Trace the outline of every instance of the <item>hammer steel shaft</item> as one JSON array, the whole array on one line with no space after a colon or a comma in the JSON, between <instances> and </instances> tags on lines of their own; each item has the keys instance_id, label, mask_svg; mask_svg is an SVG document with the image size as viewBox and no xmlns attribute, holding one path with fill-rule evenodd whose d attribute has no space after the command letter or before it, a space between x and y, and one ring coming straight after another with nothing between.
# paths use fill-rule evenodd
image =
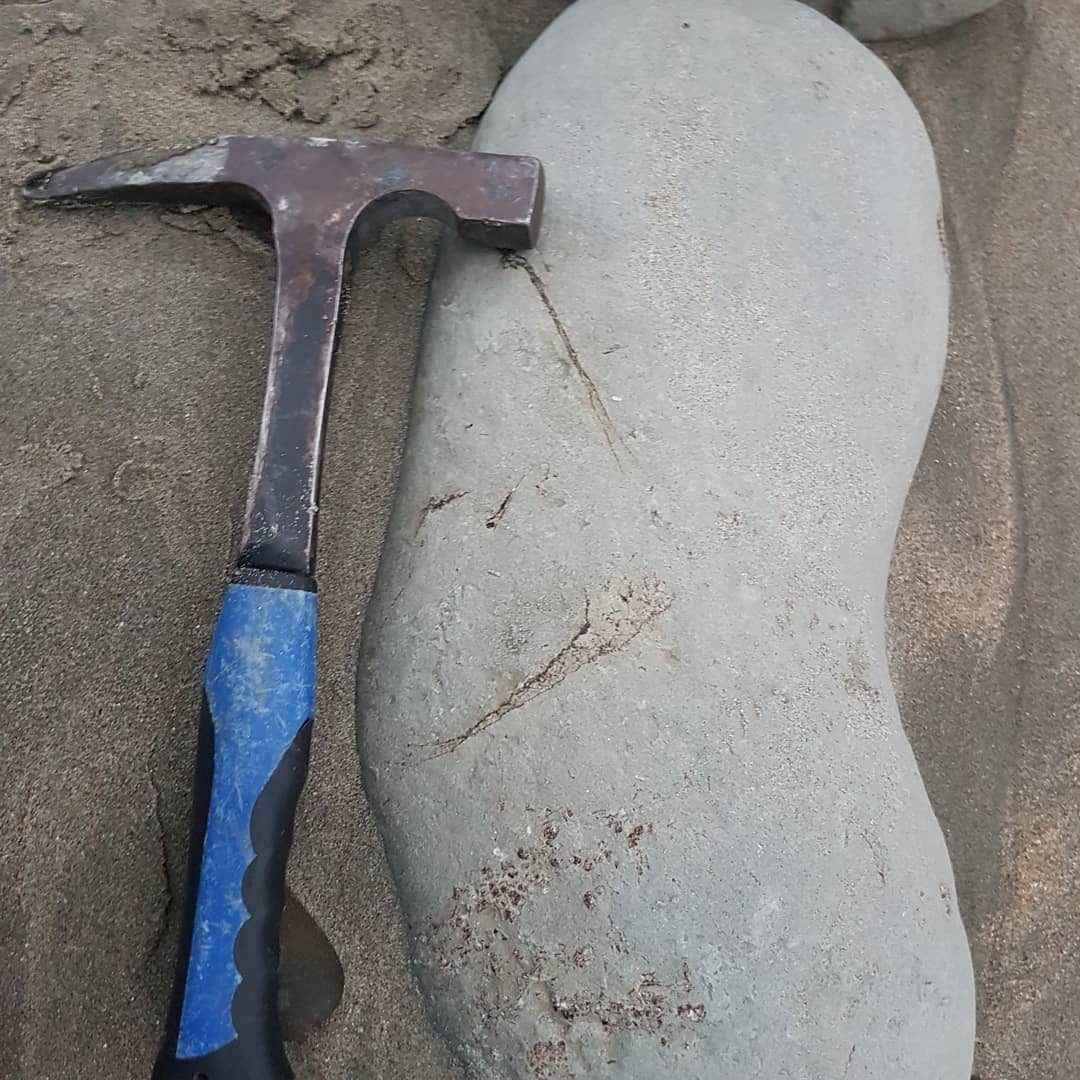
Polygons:
<instances>
[{"instance_id":1,"label":"hammer steel shaft","mask_svg":"<svg viewBox=\"0 0 1080 1080\"><path fill-rule=\"evenodd\" d=\"M170 152L121 154L34 177L23 191L30 200L107 200L214 202L255 201L271 214L278 270L271 353L261 424L236 570L225 594L206 665L196 773L188 894L172 1005L154 1080L281 1080L292 1076L278 1027L276 1001L280 914L296 804L306 776L315 686L315 550L319 476L331 365L349 244L367 240L384 222L402 216L430 216L456 229L466 239L501 249L533 246L539 232L544 172L535 159L318 138L233 136Z\"/></svg>"}]
</instances>

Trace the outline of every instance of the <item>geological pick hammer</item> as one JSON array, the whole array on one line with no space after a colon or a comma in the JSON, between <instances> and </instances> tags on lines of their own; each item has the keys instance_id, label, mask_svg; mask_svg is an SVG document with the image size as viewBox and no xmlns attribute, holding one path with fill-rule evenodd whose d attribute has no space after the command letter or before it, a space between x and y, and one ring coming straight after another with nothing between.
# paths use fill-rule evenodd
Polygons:
<instances>
[{"instance_id":1,"label":"geological pick hammer","mask_svg":"<svg viewBox=\"0 0 1080 1080\"><path fill-rule=\"evenodd\" d=\"M314 569L318 486L332 355L350 241L363 241L386 221L403 216L431 216L455 228L462 237L497 249L531 247L538 236L543 195L543 168L534 158L460 152L321 138L279 137L221 137L204 145L170 152L121 154L30 178L24 192L30 200L165 200L208 203L255 201L271 214L278 269L271 354L261 425L236 568L225 594L206 663L196 774L188 891L174 993L154 1080L278 1080L292 1076L281 1038L276 1007L280 917L295 808L306 775L314 704L316 603Z\"/></svg>"}]
</instances>

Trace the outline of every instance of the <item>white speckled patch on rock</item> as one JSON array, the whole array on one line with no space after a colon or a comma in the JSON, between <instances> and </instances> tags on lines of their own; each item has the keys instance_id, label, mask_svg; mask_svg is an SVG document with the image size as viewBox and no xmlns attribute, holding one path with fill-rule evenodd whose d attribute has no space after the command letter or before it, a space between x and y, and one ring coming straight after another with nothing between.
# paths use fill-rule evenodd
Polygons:
<instances>
[{"instance_id":1,"label":"white speckled patch on rock","mask_svg":"<svg viewBox=\"0 0 1080 1080\"><path fill-rule=\"evenodd\" d=\"M483 120L477 149L538 154L548 166L548 217L538 250L510 257L448 244L433 290L400 489L365 633L359 699L366 778L412 937L415 964L432 1014L476 1079L533 1080L790 1077L859 1080L967 1080L973 1044L972 970L945 847L898 719L884 654L883 595L895 528L935 401L944 357L948 299L934 162L916 112L886 69L844 32L799 5L761 0L582 0L557 21L510 74Z\"/></svg>"}]
</instances>

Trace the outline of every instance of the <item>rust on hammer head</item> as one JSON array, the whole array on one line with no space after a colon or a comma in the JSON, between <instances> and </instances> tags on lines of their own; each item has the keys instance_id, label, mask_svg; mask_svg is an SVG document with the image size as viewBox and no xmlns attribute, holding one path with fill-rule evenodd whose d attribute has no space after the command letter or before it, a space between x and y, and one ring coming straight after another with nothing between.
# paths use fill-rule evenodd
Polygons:
<instances>
[{"instance_id":1,"label":"rust on hammer head","mask_svg":"<svg viewBox=\"0 0 1080 1080\"><path fill-rule=\"evenodd\" d=\"M310 574L313 568L318 484L331 361L350 237L363 242L385 222L403 216L435 217L472 242L503 249L532 247L539 232L544 189L543 168L535 158L322 138L282 136L226 136L198 146L115 154L89 163L43 173L29 179L23 193L31 201L81 202L91 200L218 202L255 201L271 214L278 268L273 337L262 421L239 558L242 566Z\"/></svg>"}]
</instances>

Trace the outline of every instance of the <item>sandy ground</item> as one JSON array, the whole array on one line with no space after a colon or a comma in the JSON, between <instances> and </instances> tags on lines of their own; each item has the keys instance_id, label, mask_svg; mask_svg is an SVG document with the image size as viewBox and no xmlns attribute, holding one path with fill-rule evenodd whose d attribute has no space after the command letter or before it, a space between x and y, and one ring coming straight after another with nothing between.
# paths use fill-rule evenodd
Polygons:
<instances>
[{"instance_id":1,"label":"sandy ground","mask_svg":"<svg viewBox=\"0 0 1080 1080\"><path fill-rule=\"evenodd\" d=\"M933 40L883 50L926 118L941 170L953 271L953 337L942 396L899 537L890 598L894 674L905 722L950 846L979 979L979 1041L975 1073L983 1080L1064 1080L1080 1075L1080 749L1080 382L1078 375L1080 248L1080 148L1074 127L1080 90L1080 7L1068 0L1014 0Z\"/></svg>"},{"instance_id":2,"label":"sandy ground","mask_svg":"<svg viewBox=\"0 0 1080 1080\"><path fill-rule=\"evenodd\" d=\"M365 130L371 137L437 143L465 137L515 53L552 17L552 5L535 0L495 19L500 0L308 3L124 2L0 6L0 242L0 327L5 369L0 388L0 540L5 558L0 653L3 718L0 781L0 1077L146 1077L158 1044L175 950L200 670L239 522L258 418L271 315L273 262L265 237L225 212L125 209L33 213L21 207L11 188L22 176L61 155L70 162L129 145L170 143L220 132ZM359 789L353 725L353 659L390 501L432 248L432 229L393 228L357 273L336 370L323 498L318 734L290 872L295 889L337 947L349 977L334 1019L291 1053L302 1077L432 1078L449 1075L450 1064L425 1024L405 966L403 941L379 844Z\"/></svg>"},{"instance_id":3,"label":"sandy ground","mask_svg":"<svg viewBox=\"0 0 1080 1080\"><path fill-rule=\"evenodd\" d=\"M562 0L328 0L324 4L197 0L52 3L0 4L0 410L0 541L8 570L0 590L0 1076L41 1079L148 1076L171 983L201 664L239 522L261 392L274 272L269 245L250 220L221 211L123 208L51 213L23 209L11 190L20 177L56 160L231 131L367 132L372 138L462 143L505 68L562 5ZM934 39L883 49L925 115L941 161L954 266L954 336L942 400L900 535L891 591L893 665L906 721L950 843L980 975L980 1080L1066 1080L1080 1074L1080 1020L1075 1013L1080 912L1069 894L1080 862L1077 635L1080 495L1074 342L1079 342L1076 142L1068 133L1080 87L1080 16L1070 0L1008 0L999 10ZM456 1075L418 1006L381 850L356 778L352 676L358 634L390 502L433 243L430 228L394 226L357 272L336 372L322 501L319 726L289 879L340 952L348 976L341 1008L291 1053L301 1076L437 1080Z\"/></svg>"}]
</instances>

